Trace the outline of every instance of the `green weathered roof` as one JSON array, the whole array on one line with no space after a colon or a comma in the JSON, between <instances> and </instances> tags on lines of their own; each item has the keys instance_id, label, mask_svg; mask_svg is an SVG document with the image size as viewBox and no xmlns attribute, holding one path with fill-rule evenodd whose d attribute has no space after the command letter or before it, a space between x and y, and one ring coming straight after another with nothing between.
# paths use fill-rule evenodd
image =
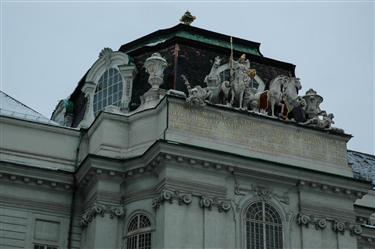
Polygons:
<instances>
[{"instance_id":1,"label":"green weathered roof","mask_svg":"<svg viewBox=\"0 0 375 249\"><path fill-rule=\"evenodd\" d=\"M181 38L210 45L227 49L230 49L230 36L206 30L182 24L177 25L168 29L159 30L150 34L133 41L129 43L122 45L119 50L124 52L128 52L133 51L146 46L153 46L160 43L167 41L174 38ZM233 50L243 53L250 54L257 56L262 56L259 50L260 44L255 42L249 41L239 38L233 37Z\"/></svg>"}]
</instances>

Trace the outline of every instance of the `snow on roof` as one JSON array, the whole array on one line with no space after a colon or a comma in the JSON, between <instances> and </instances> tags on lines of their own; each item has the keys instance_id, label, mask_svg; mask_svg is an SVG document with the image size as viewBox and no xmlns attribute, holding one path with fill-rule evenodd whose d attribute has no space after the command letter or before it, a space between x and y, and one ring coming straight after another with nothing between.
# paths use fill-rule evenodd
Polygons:
<instances>
[{"instance_id":1,"label":"snow on roof","mask_svg":"<svg viewBox=\"0 0 375 249\"><path fill-rule=\"evenodd\" d=\"M375 155L371 155L354 151L349 150L347 154L348 158L348 162L349 164L352 168L354 175L355 178L364 180L371 181L375 188Z\"/></svg>"},{"instance_id":2,"label":"snow on roof","mask_svg":"<svg viewBox=\"0 0 375 249\"><path fill-rule=\"evenodd\" d=\"M57 125L59 125L57 123L45 117L41 114L34 110L17 100L0 90L0 116L4 116L13 117L26 120Z\"/></svg>"}]
</instances>

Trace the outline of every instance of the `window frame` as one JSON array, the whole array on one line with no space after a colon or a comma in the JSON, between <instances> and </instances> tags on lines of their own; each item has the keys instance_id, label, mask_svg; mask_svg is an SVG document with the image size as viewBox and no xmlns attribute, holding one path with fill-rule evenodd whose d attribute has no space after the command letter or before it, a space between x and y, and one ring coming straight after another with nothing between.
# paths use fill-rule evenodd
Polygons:
<instances>
[{"instance_id":1,"label":"window frame","mask_svg":"<svg viewBox=\"0 0 375 249\"><path fill-rule=\"evenodd\" d=\"M150 248L153 248L154 242L154 235L153 231L155 230L154 225L154 223L149 214L148 214L144 212L134 212L127 221L125 225L124 242L125 246L123 247L126 249L128 248L129 239L132 237L137 236L136 243L137 244L135 248L138 249L139 247L139 235L145 234L149 234L150 236ZM139 222L140 216L143 216L147 218L149 223L149 226L135 229L136 230L129 231L129 227L134 219L136 218L138 219L137 223L138 223L137 227L141 223Z\"/></svg>"},{"instance_id":2,"label":"window frame","mask_svg":"<svg viewBox=\"0 0 375 249\"><path fill-rule=\"evenodd\" d=\"M94 116L97 117L100 112L104 110L106 106L113 105L120 107L122 102L123 92L125 82L122 75L120 70L116 67L110 67L105 70L100 76L97 82L95 90L93 96L93 107ZM111 74L111 70L115 70L115 74ZM115 95L117 100L113 102ZM111 104L107 104L109 103L109 97L111 100ZM101 81L104 76L105 78L101 83Z\"/></svg>"},{"instance_id":3,"label":"window frame","mask_svg":"<svg viewBox=\"0 0 375 249\"><path fill-rule=\"evenodd\" d=\"M277 215L280 220L281 234L281 249L283 249L287 248L286 243L287 242L285 238L286 230L286 224L283 213L280 209L279 207L267 200L261 199L257 199L247 203L242 214L242 218L243 224L242 223L243 232L242 230L243 240L243 244L242 248L248 249L247 247L247 243L251 236L250 231L248 236L247 223L248 222L247 215L248 213L250 208L254 205L258 203L261 203L262 207L262 222L256 221L259 223L257 224L262 224L263 239L262 240L262 248L266 249L267 247L266 243L267 239L267 233L265 232L267 223L269 226L269 222L265 222L265 206L266 204L270 206Z\"/></svg>"}]
</instances>

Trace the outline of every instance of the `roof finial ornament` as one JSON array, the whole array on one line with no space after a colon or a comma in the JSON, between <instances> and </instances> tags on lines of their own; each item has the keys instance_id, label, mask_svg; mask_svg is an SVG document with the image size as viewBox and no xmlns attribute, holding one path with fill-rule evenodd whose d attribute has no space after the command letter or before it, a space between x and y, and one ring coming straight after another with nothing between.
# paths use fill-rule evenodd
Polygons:
<instances>
[{"instance_id":1,"label":"roof finial ornament","mask_svg":"<svg viewBox=\"0 0 375 249\"><path fill-rule=\"evenodd\" d=\"M190 11L187 10L181 18L180 17L180 22L186 25L189 25L197 18L191 14Z\"/></svg>"}]
</instances>

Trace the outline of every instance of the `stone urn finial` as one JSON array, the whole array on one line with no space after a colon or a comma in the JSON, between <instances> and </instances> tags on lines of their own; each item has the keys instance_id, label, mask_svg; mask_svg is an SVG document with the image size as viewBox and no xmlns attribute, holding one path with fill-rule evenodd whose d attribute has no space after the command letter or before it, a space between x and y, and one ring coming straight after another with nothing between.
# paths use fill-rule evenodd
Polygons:
<instances>
[{"instance_id":1,"label":"stone urn finial","mask_svg":"<svg viewBox=\"0 0 375 249\"><path fill-rule=\"evenodd\" d=\"M190 11L187 10L184 14L180 19L180 22L186 25L191 25L191 23L197 18L191 14Z\"/></svg>"},{"instance_id":2,"label":"stone urn finial","mask_svg":"<svg viewBox=\"0 0 375 249\"><path fill-rule=\"evenodd\" d=\"M159 54L161 53L154 53L150 56L152 57L147 58L144 64L147 73L149 73L149 77L148 81L152 88L153 89L159 89L159 87L163 82L163 76L164 70L167 66L167 61Z\"/></svg>"},{"instance_id":3,"label":"stone urn finial","mask_svg":"<svg viewBox=\"0 0 375 249\"><path fill-rule=\"evenodd\" d=\"M309 119L313 118L321 112L320 106L319 105L323 102L323 98L319 95L318 96L317 92L312 89L309 89L303 97L306 103L306 107L305 111L307 115L308 120Z\"/></svg>"}]
</instances>

